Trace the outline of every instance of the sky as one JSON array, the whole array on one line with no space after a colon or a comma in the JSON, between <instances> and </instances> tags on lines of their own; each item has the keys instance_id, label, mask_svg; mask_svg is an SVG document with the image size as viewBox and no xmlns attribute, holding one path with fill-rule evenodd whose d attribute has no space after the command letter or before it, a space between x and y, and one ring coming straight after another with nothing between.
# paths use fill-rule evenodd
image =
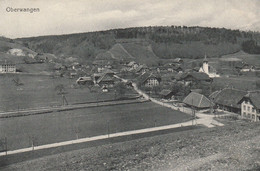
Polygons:
<instances>
[{"instance_id":1,"label":"sky","mask_svg":"<svg viewBox=\"0 0 260 171\"><path fill-rule=\"evenodd\" d=\"M173 25L180 26L191 26L224 27L230 29L235 29L256 31L260 31L260 0L0 0L0 36L4 36L10 38L28 37L46 35L55 35L105 30L116 28L138 27L145 26L169 26ZM14 8L39 8L41 11L32 13L28 12L7 12L7 7Z\"/></svg>"}]
</instances>

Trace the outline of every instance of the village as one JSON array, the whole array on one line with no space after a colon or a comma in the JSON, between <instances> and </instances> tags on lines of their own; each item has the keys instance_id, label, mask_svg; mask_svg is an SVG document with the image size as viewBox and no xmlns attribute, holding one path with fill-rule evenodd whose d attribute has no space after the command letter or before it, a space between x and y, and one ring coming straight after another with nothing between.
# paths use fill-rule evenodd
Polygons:
<instances>
[{"instance_id":1,"label":"village","mask_svg":"<svg viewBox=\"0 0 260 171\"><path fill-rule=\"evenodd\" d=\"M0 106L0 156L5 162L5 157L10 157L10 163L33 159L35 155L48 156L52 149L57 149L56 153L63 153L64 149L74 151L94 143L107 145L112 142L121 143L139 141L140 137L150 138L170 134L176 135L195 132L217 130L227 132L228 126L241 126L241 123L249 125L258 124L260 120L260 70L259 55L246 52L240 49L225 53L221 51L216 55L198 50L200 54L192 57L184 55L170 58L158 56L155 52L156 48L150 40L137 38L135 39L117 39L113 45L101 50L90 59L77 56L76 51L69 55L33 51L22 42L16 42L12 40L0 39L0 60L0 87L1 91ZM13 158L12 156L28 154L28 158Z\"/></svg>"},{"instance_id":2,"label":"village","mask_svg":"<svg viewBox=\"0 0 260 171\"><path fill-rule=\"evenodd\" d=\"M53 65L53 71L49 76L56 78L62 77L74 80L76 81L70 85L62 85L62 88L70 86L79 87L84 87L88 88L90 92L99 92L106 93L113 92L123 99L128 98L126 94L134 93L133 82L145 93L152 97L175 106L182 106L189 107L198 111L203 110L210 109L211 114L221 111L230 112L236 114L242 118L254 121L259 121L260 117L259 94L260 83L256 79L255 84L255 88L250 88L253 87L248 85L238 87L239 81L247 78L257 78L260 71L260 66L249 64L240 59L234 57L236 54L228 58L221 58L216 66L215 59L208 58L206 54L201 61L186 61L180 58L160 63L149 67L145 64L134 61L130 59L117 59L109 58L105 59L99 56L105 56L104 54L98 55L95 61L90 65L83 65L78 62L76 58L70 57L59 63L53 59L36 54L34 58L31 58L31 64L40 63L47 63ZM14 63L5 61L0 65L0 71L2 74L9 73L21 73ZM222 81L236 79L238 81L234 83L218 84L218 79ZM23 52L13 50L16 55ZM19 85L19 79L13 81ZM121 78L128 81L122 82ZM238 52L237 55L239 55L244 52Z\"/></svg>"}]
</instances>

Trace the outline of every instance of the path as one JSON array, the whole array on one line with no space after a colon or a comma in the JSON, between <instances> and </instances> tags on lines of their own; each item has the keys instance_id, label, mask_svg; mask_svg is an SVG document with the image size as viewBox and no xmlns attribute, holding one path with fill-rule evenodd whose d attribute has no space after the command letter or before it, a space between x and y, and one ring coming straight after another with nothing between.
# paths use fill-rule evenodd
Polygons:
<instances>
[{"instance_id":1,"label":"path","mask_svg":"<svg viewBox=\"0 0 260 171\"><path fill-rule=\"evenodd\" d=\"M132 83L134 89L138 94L142 96L147 100L149 100L153 102L162 106L170 108L174 110L180 110L181 108L183 109L182 112L189 114L191 114L191 109L183 107L177 107L167 103L162 102L151 97L139 89L138 88L136 84L137 83ZM210 115L204 114L200 112L197 111L196 114L196 116L199 118L195 120L197 124L201 124L206 126L210 128L211 127L219 126L223 126L225 125L215 120L214 119L214 115ZM117 76L114 76L119 79L120 79L124 82L127 82L128 80L121 78Z\"/></svg>"},{"instance_id":2,"label":"path","mask_svg":"<svg viewBox=\"0 0 260 171\"><path fill-rule=\"evenodd\" d=\"M117 137L132 135L137 134L147 133L157 131L165 130L182 127L188 126L192 126L194 124L190 121L188 121L186 122L163 126L148 128L136 130L121 132L103 135L96 136L92 137L83 138L75 140L72 140L61 142L49 144L38 146L20 149L17 150L7 151L7 155L20 153L27 152L34 150L34 151L37 150L47 149L57 147L69 145L74 144L89 142L93 141L100 140ZM2 156L6 155L6 152L0 152L0 156Z\"/></svg>"}]
</instances>

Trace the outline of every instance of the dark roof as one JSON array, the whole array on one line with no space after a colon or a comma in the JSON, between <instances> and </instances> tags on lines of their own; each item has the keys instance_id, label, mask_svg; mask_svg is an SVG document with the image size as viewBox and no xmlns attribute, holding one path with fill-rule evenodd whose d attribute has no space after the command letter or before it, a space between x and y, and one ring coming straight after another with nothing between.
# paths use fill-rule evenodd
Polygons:
<instances>
[{"instance_id":1,"label":"dark roof","mask_svg":"<svg viewBox=\"0 0 260 171\"><path fill-rule=\"evenodd\" d=\"M155 78L159 80L160 82L161 78L160 77L152 73L146 72L137 77L137 81L141 83L143 83L149 78Z\"/></svg>"},{"instance_id":2,"label":"dark roof","mask_svg":"<svg viewBox=\"0 0 260 171\"><path fill-rule=\"evenodd\" d=\"M176 80L181 80L182 78L186 73L178 73L173 76Z\"/></svg>"},{"instance_id":3,"label":"dark roof","mask_svg":"<svg viewBox=\"0 0 260 171\"><path fill-rule=\"evenodd\" d=\"M260 109L260 91L255 91L257 92L250 92L245 95L243 99L246 98L250 100L257 109ZM239 103L239 105L241 101L242 103L242 99Z\"/></svg>"},{"instance_id":4,"label":"dark roof","mask_svg":"<svg viewBox=\"0 0 260 171\"><path fill-rule=\"evenodd\" d=\"M95 62L94 60L92 64L95 65L103 66L106 65L111 65L111 60L95 60Z\"/></svg>"},{"instance_id":5,"label":"dark roof","mask_svg":"<svg viewBox=\"0 0 260 171\"><path fill-rule=\"evenodd\" d=\"M202 89L191 89L190 91L192 92L201 93L202 93Z\"/></svg>"},{"instance_id":6,"label":"dark roof","mask_svg":"<svg viewBox=\"0 0 260 171\"><path fill-rule=\"evenodd\" d=\"M172 93L172 91L168 89L164 89L158 94L165 96L170 95L168 94Z\"/></svg>"},{"instance_id":7,"label":"dark roof","mask_svg":"<svg viewBox=\"0 0 260 171\"><path fill-rule=\"evenodd\" d=\"M93 82L93 81L91 77L83 76L85 77L80 77L76 80L77 84L79 82Z\"/></svg>"},{"instance_id":8,"label":"dark roof","mask_svg":"<svg viewBox=\"0 0 260 171\"><path fill-rule=\"evenodd\" d=\"M197 108L207 108L211 107L211 103L209 99L203 95L195 92L191 92L189 95L184 98L183 103L187 104L187 105L196 107Z\"/></svg>"},{"instance_id":9,"label":"dark roof","mask_svg":"<svg viewBox=\"0 0 260 171\"><path fill-rule=\"evenodd\" d=\"M246 91L235 89L226 88L226 89L221 90L215 97L214 101L215 103L227 106L238 108L240 108L240 105L238 103L247 93Z\"/></svg>"},{"instance_id":10,"label":"dark roof","mask_svg":"<svg viewBox=\"0 0 260 171\"><path fill-rule=\"evenodd\" d=\"M142 69L146 69L149 68L145 65L139 65L136 70L136 72L140 72Z\"/></svg>"},{"instance_id":11,"label":"dark roof","mask_svg":"<svg viewBox=\"0 0 260 171\"><path fill-rule=\"evenodd\" d=\"M183 68L179 65L173 65L172 68L174 70L178 70L179 69L183 70Z\"/></svg>"},{"instance_id":12,"label":"dark roof","mask_svg":"<svg viewBox=\"0 0 260 171\"><path fill-rule=\"evenodd\" d=\"M213 99L214 100L220 92L221 91L217 91L213 92L212 94L210 94L209 98Z\"/></svg>"},{"instance_id":13,"label":"dark roof","mask_svg":"<svg viewBox=\"0 0 260 171\"><path fill-rule=\"evenodd\" d=\"M206 54L205 55L203 62L208 62Z\"/></svg>"},{"instance_id":14,"label":"dark roof","mask_svg":"<svg viewBox=\"0 0 260 171\"><path fill-rule=\"evenodd\" d=\"M14 62L13 62L10 60L6 60L4 61L0 61L0 64L3 65L15 65Z\"/></svg>"},{"instance_id":15,"label":"dark roof","mask_svg":"<svg viewBox=\"0 0 260 171\"><path fill-rule=\"evenodd\" d=\"M114 81L112 77L105 73L104 72L102 76L98 78L97 83L100 83L102 81Z\"/></svg>"},{"instance_id":16,"label":"dark roof","mask_svg":"<svg viewBox=\"0 0 260 171\"><path fill-rule=\"evenodd\" d=\"M206 74L202 72L193 72L189 73L183 74L181 79L185 79L189 77L192 77L197 80L202 81L210 81L211 80L209 76Z\"/></svg>"}]
</instances>

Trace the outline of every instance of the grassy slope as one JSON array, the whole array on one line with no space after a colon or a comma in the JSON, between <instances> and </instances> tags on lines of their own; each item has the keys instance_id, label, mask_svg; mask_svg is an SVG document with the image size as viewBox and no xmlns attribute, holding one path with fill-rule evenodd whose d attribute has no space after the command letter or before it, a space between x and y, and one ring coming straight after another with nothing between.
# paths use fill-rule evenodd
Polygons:
<instances>
[{"instance_id":1,"label":"grassy slope","mask_svg":"<svg viewBox=\"0 0 260 171\"><path fill-rule=\"evenodd\" d=\"M157 63L159 59L154 53L152 49L150 44L145 45L141 45L137 43L122 43L122 46L126 49L128 53L135 57L135 59L137 62L146 64L150 66L150 65L157 64Z\"/></svg>"},{"instance_id":2,"label":"grassy slope","mask_svg":"<svg viewBox=\"0 0 260 171\"><path fill-rule=\"evenodd\" d=\"M251 54L249 54L242 51L239 51L239 52L232 54L222 56L222 58L236 58L241 59L245 62L252 65L259 66L260 66L260 55L258 54L259 55L255 54L257 55Z\"/></svg>"},{"instance_id":3,"label":"grassy slope","mask_svg":"<svg viewBox=\"0 0 260 171\"><path fill-rule=\"evenodd\" d=\"M259 170L260 166L259 159L260 155L259 151L260 147L260 127L259 123L245 123L244 121L230 122L225 121L226 127L206 128L196 130L181 132L146 138L131 141L118 143L83 149L45 157L12 165L2 170L83 170L168 170L187 170L185 169L194 170Z\"/></svg>"},{"instance_id":4,"label":"grassy slope","mask_svg":"<svg viewBox=\"0 0 260 171\"><path fill-rule=\"evenodd\" d=\"M257 88L256 85L256 81L260 81L260 78L256 77L241 77L237 76L239 77L233 77L225 78L227 77L215 78L213 79L213 83L212 85L216 87L223 88L227 87L231 87L244 90L255 90Z\"/></svg>"}]
</instances>

